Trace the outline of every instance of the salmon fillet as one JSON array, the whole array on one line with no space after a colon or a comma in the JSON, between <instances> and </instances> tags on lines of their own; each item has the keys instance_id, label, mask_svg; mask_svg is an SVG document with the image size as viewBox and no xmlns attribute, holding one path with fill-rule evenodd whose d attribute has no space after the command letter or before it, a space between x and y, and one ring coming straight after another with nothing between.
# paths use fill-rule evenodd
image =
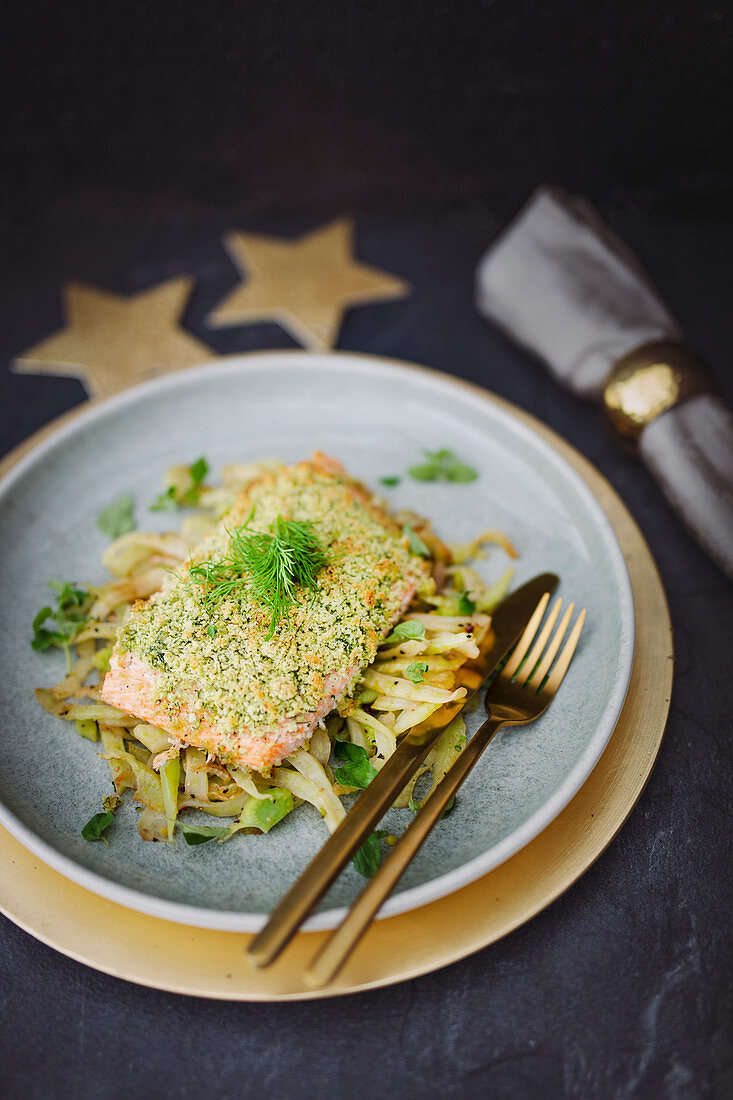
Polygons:
<instances>
[{"instance_id":1,"label":"salmon fillet","mask_svg":"<svg viewBox=\"0 0 733 1100\"><path fill-rule=\"evenodd\" d=\"M379 645L418 590L432 587L428 563L414 554L394 521L381 509L364 486L352 480L337 462L317 454L310 460L265 476L241 495L214 535L193 553L191 561L154 596L135 605L120 632L102 688L102 699L167 731L179 744L199 747L226 762L266 772L302 744L351 686L361 670L373 661ZM206 588L189 575L190 565L224 555L233 528L245 521L254 507L253 527L262 531L278 517L311 522L327 559L313 590L301 590L269 638L270 612L245 589L213 606L206 603Z\"/></svg>"}]
</instances>

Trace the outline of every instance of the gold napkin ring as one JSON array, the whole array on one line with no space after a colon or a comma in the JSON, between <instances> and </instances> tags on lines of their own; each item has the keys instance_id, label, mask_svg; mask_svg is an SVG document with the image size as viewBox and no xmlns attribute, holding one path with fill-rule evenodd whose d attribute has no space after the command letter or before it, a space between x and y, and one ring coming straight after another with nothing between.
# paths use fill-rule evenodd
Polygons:
<instances>
[{"instance_id":1,"label":"gold napkin ring","mask_svg":"<svg viewBox=\"0 0 733 1100\"><path fill-rule=\"evenodd\" d=\"M609 375L603 391L603 406L607 420L624 442L635 444L648 424L666 411L696 396L715 391L715 382L706 365L694 350L682 342L664 340L647 343L634 349L616 362Z\"/></svg>"}]
</instances>

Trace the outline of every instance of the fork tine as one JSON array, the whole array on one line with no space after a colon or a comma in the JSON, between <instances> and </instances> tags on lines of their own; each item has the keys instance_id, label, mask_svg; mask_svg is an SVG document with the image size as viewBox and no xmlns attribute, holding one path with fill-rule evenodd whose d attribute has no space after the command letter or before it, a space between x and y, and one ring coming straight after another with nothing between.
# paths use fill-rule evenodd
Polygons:
<instances>
[{"instance_id":1,"label":"fork tine","mask_svg":"<svg viewBox=\"0 0 733 1100\"><path fill-rule=\"evenodd\" d=\"M555 667L552 672L545 688L545 692L553 694L557 691L566 673L576 647L585 620L586 612L583 608L577 619Z\"/></svg>"},{"instance_id":2,"label":"fork tine","mask_svg":"<svg viewBox=\"0 0 733 1100\"><path fill-rule=\"evenodd\" d=\"M548 592L542 596L515 649L502 672L503 676L511 678L521 663L534 637L550 598L550 593Z\"/></svg>"},{"instance_id":3,"label":"fork tine","mask_svg":"<svg viewBox=\"0 0 733 1100\"><path fill-rule=\"evenodd\" d=\"M523 685L531 679L531 674L540 658L543 650L547 642L560 610L562 599L558 598L522 669L517 675L516 680L518 684Z\"/></svg>"},{"instance_id":4,"label":"fork tine","mask_svg":"<svg viewBox=\"0 0 733 1100\"><path fill-rule=\"evenodd\" d=\"M545 654L535 676L532 677L537 686L541 685L547 674L558 651L571 618L575 605L571 603L566 610Z\"/></svg>"}]
</instances>

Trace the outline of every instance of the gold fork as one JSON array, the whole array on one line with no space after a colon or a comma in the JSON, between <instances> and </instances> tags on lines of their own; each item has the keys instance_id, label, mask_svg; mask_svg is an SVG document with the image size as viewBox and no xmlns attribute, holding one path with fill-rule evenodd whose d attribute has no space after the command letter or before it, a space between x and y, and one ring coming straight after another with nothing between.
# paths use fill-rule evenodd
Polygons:
<instances>
[{"instance_id":1,"label":"gold fork","mask_svg":"<svg viewBox=\"0 0 733 1100\"><path fill-rule=\"evenodd\" d=\"M333 979L352 952L373 919L471 771L484 750L500 728L506 725L521 725L534 721L548 708L566 673L582 630L586 612L580 611L559 658L552 667L573 614L574 604L568 607L551 640L551 635L559 614L562 601L557 599L542 629L538 632L549 598L546 594L542 599L512 654L486 694L487 720L468 743L370 882L365 887L342 922L331 934L305 973L305 983L312 988L321 988Z\"/></svg>"}]
</instances>

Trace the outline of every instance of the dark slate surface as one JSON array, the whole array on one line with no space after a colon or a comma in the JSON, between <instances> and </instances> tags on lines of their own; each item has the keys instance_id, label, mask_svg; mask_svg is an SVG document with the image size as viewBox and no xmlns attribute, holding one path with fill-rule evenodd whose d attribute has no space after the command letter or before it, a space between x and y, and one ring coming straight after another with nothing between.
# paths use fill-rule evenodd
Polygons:
<instances>
[{"instance_id":1,"label":"dark slate surface","mask_svg":"<svg viewBox=\"0 0 733 1100\"><path fill-rule=\"evenodd\" d=\"M495 1098L695 1098L733 1095L730 1031L732 1004L730 950L731 852L730 586L680 528L645 471L604 437L594 410L557 389L540 368L475 317L471 304L472 270L499 224L479 205L471 212L422 218L365 216L359 220L360 257L407 277L416 289L409 300L354 310L344 326L340 347L411 359L484 384L539 416L586 454L615 485L642 527L661 569L674 619L677 667L671 718L658 764L643 798L620 835L582 880L545 912L503 941L452 967L403 985L338 1001L276 1005L210 1003L138 988L68 961L4 920L0 951L0 1095L6 1097L185 1096L353 1097L488 1096ZM234 272L218 241L222 229L235 227L290 233L310 227L307 219L279 220L251 212L233 221L212 207L195 204L128 206L77 199L72 205L48 206L7 238L0 296L0 330L6 361L60 324L58 283L73 276L128 293L180 272L194 272L198 281L186 322L219 352L289 346L288 338L274 325L206 332L202 316L234 281ZM650 221L629 210L609 215L638 251L695 343L710 359L728 396L732 398L730 306L732 223ZM10 376L3 365L0 429L5 450L83 397L74 380Z\"/></svg>"},{"instance_id":2,"label":"dark slate surface","mask_svg":"<svg viewBox=\"0 0 733 1100\"><path fill-rule=\"evenodd\" d=\"M256 0L156 0L155 4L99 4L97 0L5 0L0 18L0 94L12 107L0 116L9 171L0 175L0 192L18 209L32 213L40 201L72 196L80 189L168 197L173 190L194 201L250 202L260 209L291 210L346 199L352 206L409 211L484 199L507 211L520 193L547 177L607 202L631 197L649 211L729 214L733 187L729 108L733 21L723 0L615 0L611 3L569 3L565 0Z\"/></svg>"}]
</instances>

